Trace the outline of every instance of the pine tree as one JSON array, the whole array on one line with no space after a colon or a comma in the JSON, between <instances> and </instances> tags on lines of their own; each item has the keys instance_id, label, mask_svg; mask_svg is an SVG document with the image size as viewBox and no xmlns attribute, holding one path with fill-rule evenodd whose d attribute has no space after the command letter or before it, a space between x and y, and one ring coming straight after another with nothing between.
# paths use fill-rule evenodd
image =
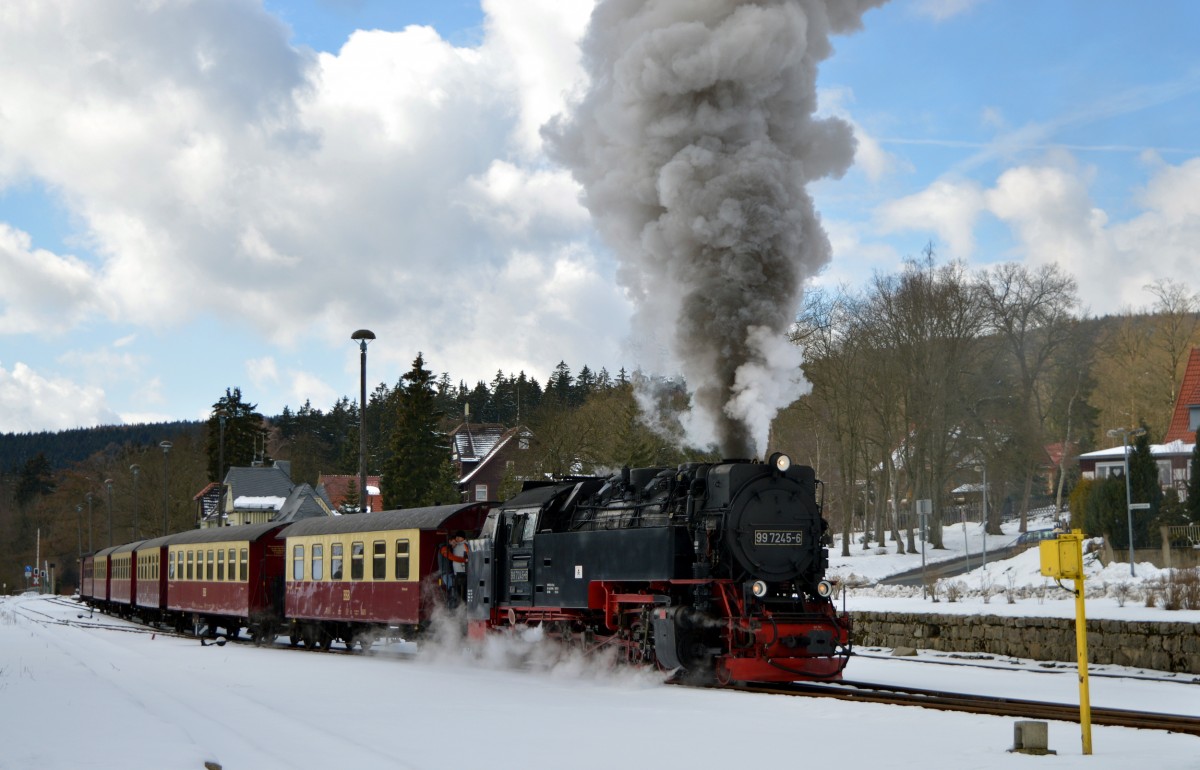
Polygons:
<instances>
[{"instance_id":1,"label":"pine tree","mask_svg":"<svg viewBox=\"0 0 1200 770\"><path fill-rule=\"evenodd\" d=\"M437 397L431 372L424 367L423 355L419 353L411 370L402 377L402 385L397 395L391 446L392 456L383 468L382 494L390 507L401 508L455 503L459 500L455 473L446 436L438 427L444 415L437 407Z\"/></svg>"},{"instance_id":2,"label":"pine tree","mask_svg":"<svg viewBox=\"0 0 1200 770\"><path fill-rule=\"evenodd\" d=\"M1189 477L1187 488L1187 498L1185 504L1185 509L1187 516L1192 523L1200 524L1200 429L1198 429L1194 437L1195 444L1190 462Z\"/></svg>"},{"instance_id":3,"label":"pine tree","mask_svg":"<svg viewBox=\"0 0 1200 770\"><path fill-rule=\"evenodd\" d=\"M53 473L48 460L44 453L40 452L35 456L27 461L20 470L14 494L15 501L20 508L24 508L36 498L52 493L55 488Z\"/></svg>"},{"instance_id":4,"label":"pine tree","mask_svg":"<svg viewBox=\"0 0 1200 770\"><path fill-rule=\"evenodd\" d=\"M1158 466L1151 453L1149 432L1145 432L1137 436L1129 457L1129 472L1130 498L1133 503L1150 503L1150 510L1132 511L1132 520L1134 539L1134 547L1148 547L1152 544L1150 523L1157 518L1163 495L1159 479ZM1124 539L1128 540L1128 521L1127 519Z\"/></svg>"},{"instance_id":5,"label":"pine tree","mask_svg":"<svg viewBox=\"0 0 1200 770\"><path fill-rule=\"evenodd\" d=\"M208 476L211 481L222 481L229 467L249 467L256 462L269 463L270 459L266 452L267 429L262 414L257 412L257 405L243 402L240 387L226 388L226 394L211 406L213 410L207 422L207 440ZM225 417L222 443L221 415ZM219 467L223 453L224 468Z\"/></svg>"}]
</instances>

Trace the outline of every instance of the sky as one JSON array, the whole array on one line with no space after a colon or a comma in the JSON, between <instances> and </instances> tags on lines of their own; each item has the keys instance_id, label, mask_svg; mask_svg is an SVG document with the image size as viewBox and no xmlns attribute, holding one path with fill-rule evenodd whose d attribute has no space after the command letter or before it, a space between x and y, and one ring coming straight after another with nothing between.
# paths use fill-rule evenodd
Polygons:
<instances>
[{"instance_id":1,"label":"sky","mask_svg":"<svg viewBox=\"0 0 1200 770\"><path fill-rule=\"evenodd\" d=\"M665 368L653 329L631 329L633 305L611 244L600 236L570 172L549 157L540 126L579 103L588 86L579 50L594 0L214 0L177 2L8 0L0 17L0 432L59 430L89 425L204 418L229 386L269 415L310 402L322 410L359 390L359 350L349 335L363 327L378 335L368 350L368 385L396 382L421 352L429 369L468 383L522 370L543 382L560 360L574 371ZM895 272L931 242L939 259L961 259L974 271L1008 261L1060 265L1077 280L1083 311L1097 315L1151 306L1145 286L1162 278L1189 282L1200 231L1200 50L1194 44L1200 8L1189 0L1162 0L1149 6L1106 0L896 0L865 12L861 31L836 37L817 77L819 113L852 125L858 149L847 172L808 185L833 251L813 286L863 288L874 274Z\"/></svg>"},{"instance_id":2,"label":"sky","mask_svg":"<svg viewBox=\"0 0 1200 770\"><path fill-rule=\"evenodd\" d=\"M228 768L352 767L441 769L452 763L474 768L609 768L615 750L657 767L713 768L804 765L925 770L931 767L1014 770L1048 762L1063 770L1140 767L1151 756L1158 770L1195 768L1196 737L1092 725L1092 755L1084 756L1079 724L1048 722L1048 746L1057 756L1036 759L1008 752L1014 736L1013 718L665 686L659 673L606 666L603 659L573 657L540 640L536 630L467 647L451 624L425 642L377 644L369 654L350 655L286 650L283 636L274 649L243 644L207 645L101 615L90 617L71 598L0 595L0 690L4 691L0 768L106 767L118 755L124 768L200 767L210 761ZM893 657L887 649L869 648L851 658L845 676L850 680L1074 704L1080 701L1076 667L1003 657L986 660L923 649L914 657ZM1093 706L1200 716L1193 677L1107 665L1089 665L1089 703ZM847 598L847 610L1073 616L1074 600L1024 598L1012 605L995 598L985 606L977 595L949 605L859 587ZM1088 597L1088 618L1192 622L1200 611L1171 612ZM1030 566L1033 549L1014 559L989 561L993 581L1011 573L1014 586L1034 589L1046 583ZM913 560L869 550L846 559L861 576L885 576ZM1088 594L1128 573L1129 564L1087 567ZM1138 586L1159 576L1147 565L1139 565ZM533 752L513 731L535 736ZM962 580L978 586L981 567Z\"/></svg>"}]
</instances>

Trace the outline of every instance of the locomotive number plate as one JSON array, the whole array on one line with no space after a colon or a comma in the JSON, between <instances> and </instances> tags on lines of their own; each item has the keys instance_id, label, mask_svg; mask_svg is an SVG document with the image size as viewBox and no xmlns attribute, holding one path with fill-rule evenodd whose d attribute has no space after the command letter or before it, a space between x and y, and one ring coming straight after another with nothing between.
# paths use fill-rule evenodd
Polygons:
<instances>
[{"instance_id":1,"label":"locomotive number plate","mask_svg":"<svg viewBox=\"0 0 1200 770\"><path fill-rule=\"evenodd\" d=\"M803 544L803 530L754 530L754 544L764 546L797 546Z\"/></svg>"},{"instance_id":2,"label":"locomotive number plate","mask_svg":"<svg viewBox=\"0 0 1200 770\"><path fill-rule=\"evenodd\" d=\"M510 583L523 582L529 582L529 569L510 569Z\"/></svg>"}]
</instances>

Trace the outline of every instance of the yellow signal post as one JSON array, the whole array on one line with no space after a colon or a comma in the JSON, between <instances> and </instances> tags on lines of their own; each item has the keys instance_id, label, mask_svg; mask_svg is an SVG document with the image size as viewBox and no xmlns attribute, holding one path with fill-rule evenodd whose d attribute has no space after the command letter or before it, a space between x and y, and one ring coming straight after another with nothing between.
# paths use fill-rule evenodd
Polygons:
<instances>
[{"instance_id":1,"label":"yellow signal post","mask_svg":"<svg viewBox=\"0 0 1200 770\"><path fill-rule=\"evenodd\" d=\"M1070 533L1060 534L1056 540L1045 540L1040 543L1041 574L1059 580L1074 580L1076 603L1076 629L1077 663L1080 688L1080 714L1083 754L1088 755L1092 754L1091 737L1091 720L1087 665L1087 645L1082 548L1082 530L1074 530Z\"/></svg>"}]
</instances>

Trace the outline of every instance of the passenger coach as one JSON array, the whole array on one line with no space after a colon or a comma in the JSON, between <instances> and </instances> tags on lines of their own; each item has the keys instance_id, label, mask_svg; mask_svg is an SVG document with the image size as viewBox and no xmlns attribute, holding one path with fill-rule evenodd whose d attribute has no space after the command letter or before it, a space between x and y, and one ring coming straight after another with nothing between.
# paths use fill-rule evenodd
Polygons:
<instances>
[{"instance_id":1,"label":"passenger coach","mask_svg":"<svg viewBox=\"0 0 1200 770\"><path fill-rule=\"evenodd\" d=\"M190 623L194 626L207 625L211 636L219 626L230 636L237 636L243 626L248 629L256 642L271 641L282 625L283 544L278 532L288 525L284 523L267 523L224 528L192 530L152 541L150 545L166 550L166 598L163 613L181 632Z\"/></svg>"},{"instance_id":2,"label":"passenger coach","mask_svg":"<svg viewBox=\"0 0 1200 770\"><path fill-rule=\"evenodd\" d=\"M114 547L101 552L101 554L107 554L109 565L109 586L108 601L113 611L119 616L129 618L133 613L137 576L133 567L136 549L141 545L143 540Z\"/></svg>"},{"instance_id":3,"label":"passenger coach","mask_svg":"<svg viewBox=\"0 0 1200 770\"><path fill-rule=\"evenodd\" d=\"M293 644L304 643L306 647L327 649L335 640L368 649L375 637L392 627L399 627L410 633L420 629L430 618L436 593L437 551L452 531L478 532L492 504L488 503L463 504L306 519L290 525L282 534L286 541L285 614L291 624L289 633Z\"/></svg>"}]
</instances>

